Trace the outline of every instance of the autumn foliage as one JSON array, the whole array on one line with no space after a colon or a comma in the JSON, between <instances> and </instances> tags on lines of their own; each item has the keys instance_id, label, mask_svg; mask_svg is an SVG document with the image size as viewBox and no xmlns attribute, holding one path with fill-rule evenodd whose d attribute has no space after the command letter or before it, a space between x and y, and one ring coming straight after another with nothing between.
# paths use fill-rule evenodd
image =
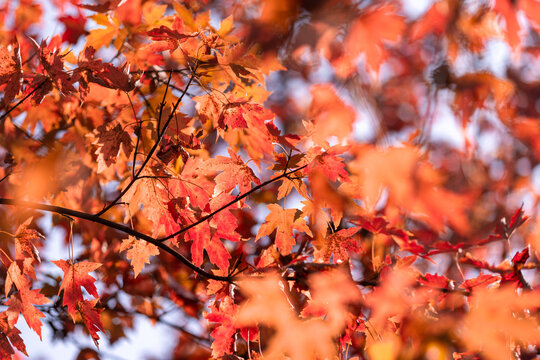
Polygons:
<instances>
[{"instance_id":1,"label":"autumn foliage","mask_svg":"<svg viewBox=\"0 0 540 360\"><path fill-rule=\"evenodd\" d=\"M415 1L287 0L50 0L54 13L39 0L0 1L0 278L4 283L0 306L0 359L31 358L19 329L22 319L41 339L43 327L51 330L56 340L70 341L82 329L96 346L81 349L78 359L101 358L98 345L118 342L139 316L170 326L175 347L170 359L534 359L540 352L538 267L540 255L540 2L536 0L434 1L421 9ZM182 316L177 323L167 316L171 308ZM53 241L61 241L60 254L49 250Z\"/></svg>"}]
</instances>

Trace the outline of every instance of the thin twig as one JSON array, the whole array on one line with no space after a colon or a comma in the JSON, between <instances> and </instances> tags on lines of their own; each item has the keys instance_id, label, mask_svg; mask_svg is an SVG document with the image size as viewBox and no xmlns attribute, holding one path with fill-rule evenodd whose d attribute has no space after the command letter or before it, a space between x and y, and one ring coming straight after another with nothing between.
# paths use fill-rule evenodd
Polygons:
<instances>
[{"instance_id":1,"label":"thin twig","mask_svg":"<svg viewBox=\"0 0 540 360\"><path fill-rule=\"evenodd\" d=\"M39 84L29 93L23 98L20 100L12 107L2 115L0 117L0 121L1 121L5 118L14 110L19 106L27 99L31 96L42 86L46 83L48 79L43 81Z\"/></svg>"},{"instance_id":2,"label":"thin twig","mask_svg":"<svg viewBox=\"0 0 540 360\"><path fill-rule=\"evenodd\" d=\"M125 195L138 179L147 164L150 160L157 149L163 137L170 122L174 116L174 114L183 98L186 94L189 87L193 81L196 74L196 67L195 72L191 75L189 80L183 92L175 104L167 120L163 126L163 130L161 131L157 128L158 134L158 138L138 170L135 176L113 201L111 202L95 215L97 216L101 216L111 208ZM159 118L161 118L161 110L160 112ZM159 119L158 122L159 125Z\"/></svg>"},{"instance_id":3,"label":"thin twig","mask_svg":"<svg viewBox=\"0 0 540 360\"><path fill-rule=\"evenodd\" d=\"M245 193L236 197L236 198L193 223L183 228L172 234L162 238L158 238L156 241L163 242L185 232L209 219L226 208L232 205L248 196L258 190L272 183L293 173L303 169L308 165L306 164L296 169L282 174L256 186L251 189Z\"/></svg>"}]
</instances>

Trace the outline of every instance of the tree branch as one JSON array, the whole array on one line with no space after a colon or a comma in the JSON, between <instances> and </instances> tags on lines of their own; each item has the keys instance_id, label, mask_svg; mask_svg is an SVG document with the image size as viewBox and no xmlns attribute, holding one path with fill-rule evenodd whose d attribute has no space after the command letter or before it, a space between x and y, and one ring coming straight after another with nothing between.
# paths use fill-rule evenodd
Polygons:
<instances>
[{"instance_id":1,"label":"tree branch","mask_svg":"<svg viewBox=\"0 0 540 360\"><path fill-rule=\"evenodd\" d=\"M217 209L193 223L183 228L172 234L162 238L157 239L158 242L163 242L183 233L209 219L226 208L234 204L238 201L243 199L251 194L267 185L287 176L304 168L308 165L306 164L294 170L289 171L282 174L274 178L270 179L263 183L254 187L250 190L243 194L238 196L234 199L228 203Z\"/></svg>"},{"instance_id":2,"label":"tree branch","mask_svg":"<svg viewBox=\"0 0 540 360\"><path fill-rule=\"evenodd\" d=\"M4 120L8 115L25 101L37 91L42 86L48 81L46 79L39 84L29 93L23 98L20 100L13 106L3 114L0 117L0 121Z\"/></svg>"},{"instance_id":3,"label":"tree branch","mask_svg":"<svg viewBox=\"0 0 540 360\"><path fill-rule=\"evenodd\" d=\"M111 208L125 195L138 179L145 167L150 160L157 149L165 133L167 128L183 98L186 94L189 87L193 81L197 71L197 67L195 67L194 71L191 75L190 78L177 102L175 103L171 112L161 131L158 125L158 138L133 178L114 200L97 213L96 216L101 216ZM158 120L158 124L160 124L162 112L160 108ZM162 106L163 108L163 101Z\"/></svg>"},{"instance_id":4,"label":"tree branch","mask_svg":"<svg viewBox=\"0 0 540 360\"><path fill-rule=\"evenodd\" d=\"M207 272L193 264L184 256L151 236L144 234L124 225L120 224L101 218L97 215L90 214L62 207L44 204L5 198L0 198L0 205L10 205L57 213L57 214L66 215L100 224L117 230L153 244L159 248L170 254L198 274L210 279L220 281L232 282L232 279L228 276L220 276Z\"/></svg>"},{"instance_id":5,"label":"tree branch","mask_svg":"<svg viewBox=\"0 0 540 360\"><path fill-rule=\"evenodd\" d=\"M153 244L163 250L170 254L198 274L210 279L218 281L223 281L231 283L233 280L233 276L221 276L210 273L195 265L184 256L166 245L163 242L185 232L190 229L207 220L223 210L267 185L298 171L308 166L304 165L298 168L282 174L266 181L255 187L243 194L238 196L233 200L195 222L181 229L175 233L165 237L157 239L148 235L144 234L124 225L102 218L97 214L91 214L79 211L58 206L5 198L0 198L0 205L8 205L35 209L70 216L100 224L117 230Z\"/></svg>"}]
</instances>

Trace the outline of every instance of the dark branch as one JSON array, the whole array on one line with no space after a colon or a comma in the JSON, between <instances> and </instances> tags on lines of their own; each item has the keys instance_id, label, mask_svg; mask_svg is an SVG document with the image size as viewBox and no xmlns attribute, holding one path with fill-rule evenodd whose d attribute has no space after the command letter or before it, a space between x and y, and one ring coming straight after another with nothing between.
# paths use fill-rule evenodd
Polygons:
<instances>
[{"instance_id":1,"label":"dark branch","mask_svg":"<svg viewBox=\"0 0 540 360\"><path fill-rule=\"evenodd\" d=\"M265 186L302 169L308 165L304 165L298 168L282 174L266 181L255 187L243 194L238 196L233 200L195 222L166 237L157 239L126 226L100 217L99 214L90 214L75 210L57 206L18 200L5 198L0 198L0 205L9 205L28 208L56 213L62 215L69 216L97 223L117 230L153 244L173 256L195 272L209 279L220 281L233 282L233 276L220 276L210 273L195 265L182 255L166 245L162 243L188 230L209 219L213 216Z\"/></svg>"},{"instance_id":2,"label":"dark branch","mask_svg":"<svg viewBox=\"0 0 540 360\"><path fill-rule=\"evenodd\" d=\"M39 84L29 93L26 96L20 100L13 106L8 110L1 116L0 117L0 121L4 120L8 115L25 101L31 96L40 88L48 81L46 80L44 81L43 81Z\"/></svg>"},{"instance_id":3,"label":"dark branch","mask_svg":"<svg viewBox=\"0 0 540 360\"><path fill-rule=\"evenodd\" d=\"M207 272L193 264L184 256L161 242L150 236L137 231L124 225L113 222L99 217L99 216L61 207L12 199L0 198L0 204L16 206L57 213L58 214L65 215L97 223L117 230L153 244L171 255L191 269L200 275L212 280L231 282L231 278L227 276L220 276Z\"/></svg>"},{"instance_id":4,"label":"dark branch","mask_svg":"<svg viewBox=\"0 0 540 360\"><path fill-rule=\"evenodd\" d=\"M158 131L158 138L133 178L114 200L97 213L96 216L101 216L111 208L125 195L138 179L147 164L150 160L157 149L165 133L167 128L183 98L186 94L189 87L193 81L194 77L195 77L197 68L195 68L184 90L179 98L174 105L170 115L169 115L167 120L163 126L163 128L160 132L159 125L157 131ZM158 120L158 125L161 121L161 117L162 113L160 108Z\"/></svg>"},{"instance_id":5,"label":"dark branch","mask_svg":"<svg viewBox=\"0 0 540 360\"><path fill-rule=\"evenodd\" d=\"M306 164L294 170L289 171L282 174L269 180L254 187L250 190L243 194L238 196L233 200L212 212L193 223L183 228L172 234L162 238L156 240L160 242L163 242L185 232L209 219L226 208L234 204L238 201L243 199L251 194L267 185L287 176L304 168L308 165Z\"/></svg>"}]
</instances>

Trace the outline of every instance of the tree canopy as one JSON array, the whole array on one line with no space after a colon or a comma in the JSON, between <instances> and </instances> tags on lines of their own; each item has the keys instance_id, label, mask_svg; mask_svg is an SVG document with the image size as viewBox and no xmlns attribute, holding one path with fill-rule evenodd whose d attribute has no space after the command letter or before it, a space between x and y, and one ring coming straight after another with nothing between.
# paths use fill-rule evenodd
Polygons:
<instances>
[{"instance_id":1,"label":"tree canopy","mask_svg":"<svg viewBox=\"0 0 540 360\"><path fill-rule=\"evenodd\" d=\"M81 348L77 359L101 359L99 344L116 344L140 316L171 327L172 359L534 359L540 352L539 310L540 198L540 2L536 0L494 1L438 0L421 6L415 1L321 0L5 0L0 6L0 272L3 289L0 301L0 359L15 359L43 355L29 353L19 329L22 319L40 338L44 327L51 329L55 341L73 341L81 329L96 345ZM61 253L47 251L56 229L62 229ZM170 321L171 310L183 321Z\"/></svg>"}]
</instances>

